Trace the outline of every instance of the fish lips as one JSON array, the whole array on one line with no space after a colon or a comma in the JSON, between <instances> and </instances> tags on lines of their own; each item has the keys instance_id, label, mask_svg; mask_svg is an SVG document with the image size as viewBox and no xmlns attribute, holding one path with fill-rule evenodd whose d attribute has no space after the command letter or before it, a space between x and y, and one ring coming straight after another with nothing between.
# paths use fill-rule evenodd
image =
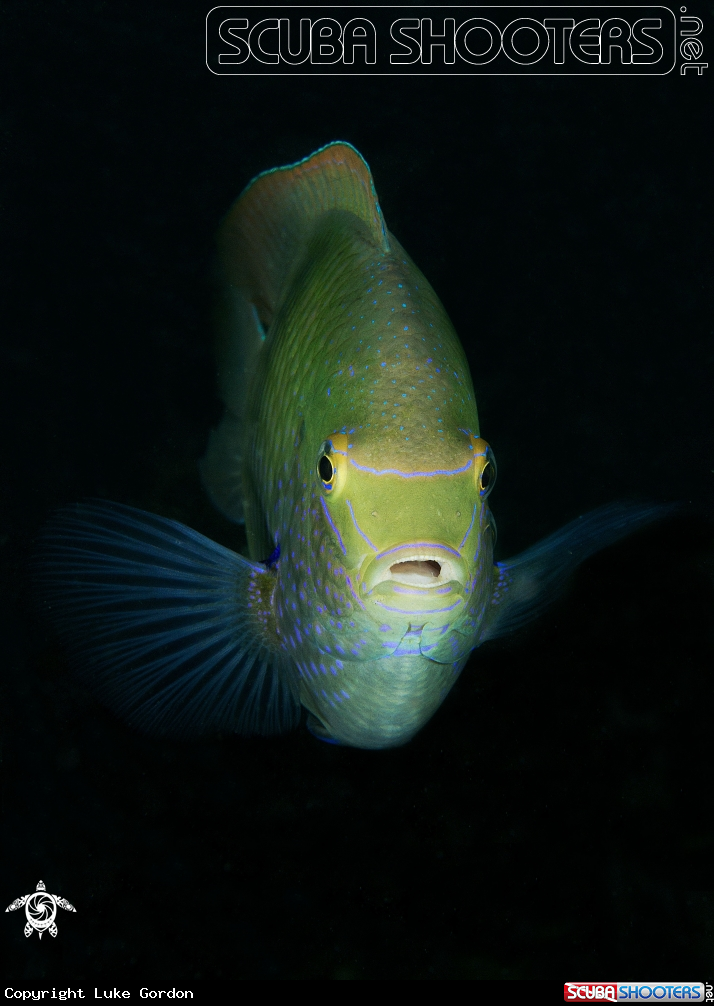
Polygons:
<instances>
[{"instance_id":1,"label":"fish lips","mask_svg":"<svg viewBox=\"0 0 714 1006\"><path fill-rule=\"evenodd\" d=\"M424 542L415 542L389 548L372 557L359 573L364 592L370 593L380 585L389 583L406 589L413 588L420 592L438 590L451 583L456 583L463 587L468 577L467 563L458 551L444 543Z\"/></svg>"},{"instance_id":2,"label":"fish lips","mask_svg":"<svg viewBox=\"0 0 714 1006\"><path fill-rule=\"evenodd\" d=\"M395 547L384 551L373 558L361 572L361 592L365 600L375 605L378 610L377 617L384 618L390 616L407 617L413 622L437 624L452 620L464 603L464 586L467 575L466 563L456 550L440 543L420 542Z\"/></svg>"}]
</instances>

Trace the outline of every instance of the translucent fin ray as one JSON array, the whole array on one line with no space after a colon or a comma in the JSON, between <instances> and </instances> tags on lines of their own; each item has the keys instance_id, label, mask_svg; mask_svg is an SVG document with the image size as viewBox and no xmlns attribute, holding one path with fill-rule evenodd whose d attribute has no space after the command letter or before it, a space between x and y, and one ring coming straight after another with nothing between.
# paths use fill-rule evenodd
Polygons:
<instances>
[{"instance_id":1,"label":"translucent fin ray","mask_svg":"<svg viewBox=\"0 0 714 1006\"><path fill-rule=\"evenodd\" d=\"M299 723L300 709L294 672L271 635L269 603L273 573L174 521L115 503L93 501L65 508L50 521L41 536L33 569L46 609L75 660L103 700L133 724L147 732L175 736L189 736L218 731L270 735L294 728Z\"/></svg>"},{"instance_id":2,"label":"translucent fin ray","mask_svg":"<svg viewBox=\"0 0 714 1006\"><path fill-rule=\"evenodd\" d=\"M498 578L480 642L502 636L521 627L535 618L560 595L570 575L580 563L596 552L612 544L640 528L671 515L679 509L678 505L642 505L618 503L602 507L576 519L561 529L514 558L497 564Z\"/></svg>"}]
</instances>

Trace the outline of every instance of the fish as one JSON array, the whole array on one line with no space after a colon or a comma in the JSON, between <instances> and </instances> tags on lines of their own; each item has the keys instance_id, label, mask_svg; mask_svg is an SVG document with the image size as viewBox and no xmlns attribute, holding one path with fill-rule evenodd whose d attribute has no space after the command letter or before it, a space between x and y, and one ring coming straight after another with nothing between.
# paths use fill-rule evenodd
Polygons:
<instances>
[{"instance_id":1,"label":"fish","mask_svg":"<svg viewBox=\"0 0 714 1006\"><path fill-rule=\"evenodd\" d=\"M481 434L472 380L464 350L437 294L385 224L370 169L356 148L339 140L290 165L263 172L250 182L227 214L217 235L223 289L217 311L217 375L225 415L210 437L200 470L207 494L222 514L245 527L247 556L230 550L176 521L110 501L89 500L63 507L41 534L36 571L44 605L72 657L102 699L138 729L157 735L184 737L216 732L271 736L297 728L305 711L307 728L320 741L365 749L385 749L409 743L439 709L475 649L528 623L560 594L575 568L588 556L669 512L666 505L614 502L582 516L511 560L495 560L496 526L490 505L497 473L494 451Z\"/></svg>"}]
</instances>

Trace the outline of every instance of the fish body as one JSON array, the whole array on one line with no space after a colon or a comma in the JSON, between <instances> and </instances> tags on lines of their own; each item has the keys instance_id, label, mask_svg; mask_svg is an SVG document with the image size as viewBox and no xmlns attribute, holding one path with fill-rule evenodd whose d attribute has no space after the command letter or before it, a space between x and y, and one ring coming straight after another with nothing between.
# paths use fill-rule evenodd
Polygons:
<instances>
[{"instance_id":1,"label":"fish body","mask_svg":"<svg viewBox=\"0 0 714 1006\"><path fill-rule=\"evenodd\" d=\"M251 183L229 213L218 236L225 287L220 309L218 371L225 414L202 463L203 482L216 505L231 519L245 523L249 557L238 556L179 524L113 504L84 504L61 512L47 530L39 575L61 629L105 697L141 727L172 734L230 728L245 733L273 733L294 727L304 706L312 733L324 740L370 749L404 744L426 723L447 696L474 647L527 621L551 600L575 565L597 549L660 515L662 508L617 504L580 519L513 561L494 564L495 527L488 500L496 474L494 453L482 437L468 365L455 331L431 286L384 224L369 168L352 146L335 142L295 165L264 173Z\"/></svg>"},{"instance_id":2,"label":"fish body","mask_svg":"<svg viewBox=\"0 0 714 1006\"><path fill-rule=\"evenodd\" d=\"M271 610L276 643L298 671L300 702L313 714L313 729L329 738L364 747L384 747L407 741L438 708L476 643L493 590L493 529L482 479L494 462L488 445L480 438L476 405L466 359L452 325L431 286L384 225L367 165L351 146L331 145L300 164L259 177L239 200L222 227L221 244L228 288L222 388L228 414L216 439L217 456L203 466L209 491L230 517L245 516L251 558L260 561L279 548ZM221 499L220 487L233 458L241 458L239 507ZM246 342L254 370L247 402L239 352Z\"/></svg>"}]
</instances>

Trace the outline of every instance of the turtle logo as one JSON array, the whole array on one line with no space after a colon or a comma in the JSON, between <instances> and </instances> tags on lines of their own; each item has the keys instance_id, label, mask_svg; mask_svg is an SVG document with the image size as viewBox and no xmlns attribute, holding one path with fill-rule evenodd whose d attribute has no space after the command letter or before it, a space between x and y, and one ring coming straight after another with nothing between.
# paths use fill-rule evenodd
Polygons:
<instances>
[{"instance_id":1,"label":"turtle logo","mask_svg":"<svg viewBox=\"0 0 714 1006\"><path fill-rule=\"evenodd\" d=\"M6 908L6 912L13 911L24 906L27 920L24 930L25 936L29 937L33 931L37 929L40 940L45 930L49 930L51 936L56 937L58 930L55 920L58 906L68 911L76 912L75 908L65 899L56 895L47 894L44 882L40 879L34 893L19 897Z\"/></svg>"}]
</instances>

